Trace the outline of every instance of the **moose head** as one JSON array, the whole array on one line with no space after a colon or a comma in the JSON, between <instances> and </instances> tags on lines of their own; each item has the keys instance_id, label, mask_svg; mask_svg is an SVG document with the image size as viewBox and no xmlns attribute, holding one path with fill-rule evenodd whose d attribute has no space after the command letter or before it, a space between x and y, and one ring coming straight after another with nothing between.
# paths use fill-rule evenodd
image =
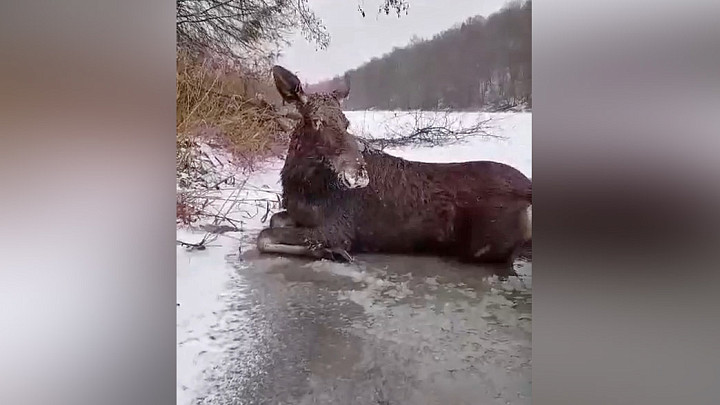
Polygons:
<instances>
[{"instance_id":1,"label":"moose head","mask_svg":"<svg viewBox=\"0 0 720 405\"><path fill-rule=\"evenodd\" d=\"M293 132L289 154L330 173L338 186L346 189L362 188L370 184L361 146L353 135L348 132L349 121L343 113L340 102L349 96L349 86L329 93L306 94L297 76L281 66L273 66L272 73L277 89L284 101L295 105L302 116L302 124Z\"/></svg>"}]
</instances>

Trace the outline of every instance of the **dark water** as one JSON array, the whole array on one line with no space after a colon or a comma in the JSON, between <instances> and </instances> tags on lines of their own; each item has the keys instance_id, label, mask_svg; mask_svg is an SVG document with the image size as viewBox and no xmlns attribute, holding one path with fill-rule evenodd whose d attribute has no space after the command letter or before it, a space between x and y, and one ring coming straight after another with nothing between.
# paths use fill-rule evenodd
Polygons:
<instances>
[{"instance_id":1,"label":"dark water","mask_svg":"<svg viewBox=\"0 0 720 405\"><path fill-rule=\"evenodd\" d=\"M262 256L253 250L229 257L237 270L219 338L224 340L225 361L207 373L208 392L198 403L211 404L531 404L531 263L516 263L519 276L503 281L485 276L482 268L464 265L429 257L383 256L359 256L356 263L344 264Z\"/></svg>"}]
</instances>

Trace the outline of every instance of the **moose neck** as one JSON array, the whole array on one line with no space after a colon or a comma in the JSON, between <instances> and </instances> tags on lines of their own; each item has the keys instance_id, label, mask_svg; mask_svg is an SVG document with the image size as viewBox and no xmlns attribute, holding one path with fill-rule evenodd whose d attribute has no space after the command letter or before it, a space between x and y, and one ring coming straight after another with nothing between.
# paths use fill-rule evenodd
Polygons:
<instances>
[{"instance_id":1,"label":"moose neck","mask_svg":"<svg viewBox=\"0 0 720 405\"><path fill-rule=\"evenodd\" d=\"M336 174L326 167L317 154L313 153L314 145L308 145L307 139L317 134L309 134L306 128L298 128L292 135L286 160L281 172L281 180L284 193L290 195L304 195L319 198L326 197L330 194L338 191Z\"/></svg>"}]
</instances>

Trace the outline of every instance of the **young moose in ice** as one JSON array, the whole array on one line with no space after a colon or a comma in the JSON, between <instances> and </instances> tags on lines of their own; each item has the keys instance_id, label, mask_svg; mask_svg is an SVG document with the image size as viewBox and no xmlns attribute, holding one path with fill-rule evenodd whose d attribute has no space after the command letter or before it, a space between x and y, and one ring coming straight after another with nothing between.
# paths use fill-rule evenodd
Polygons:
<instances>
[{"instance_id":1,"label":"young moose in ice","mask_svg":"<svg viewBox=\"0 0 720 405\"><path fill-rule=\"evenodd\" d=\"M439 164L408 161L370 148L347 131L349 122L341 110L340 101L348 96L349 88L326 94L305 94L297 77L283 67L275 66L272 71L278 91L286 102L295 103L303 118L292 133L288 154L281 175L284 211L271 217L270 227L261 232L257 241L258 251L340 260L352 260L351 253L374 252L454 256L466 262L512 264L520 247L531 240L531 181L518 170L501 163L485 161Z\"/></svg>"}]
</instances>

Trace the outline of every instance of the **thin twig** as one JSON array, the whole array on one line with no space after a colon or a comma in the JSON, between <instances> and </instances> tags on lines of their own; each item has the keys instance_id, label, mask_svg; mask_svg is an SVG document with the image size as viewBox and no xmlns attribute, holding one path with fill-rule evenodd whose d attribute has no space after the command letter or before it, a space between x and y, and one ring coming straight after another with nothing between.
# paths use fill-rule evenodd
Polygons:
<instances>
[{"instance_id":1,"label":"thin twig","mask_svg":"<svg viewBox=\"0 0 720 405\"><path fill-rule=\"evenodd\" d=\"M261 220L262 224L263 222L264 224L267 219L270 212L270 205L269 200L266 200L266 211L264 215Z\"/></svg>"},{"instance_id":2,"label":"thin twig","mask_svg":"<svg viewBox=\"0 0 720 405\"><path fill-rule=\"evenodd\" d=\"M430 147L447 145L466 142L468 138L477 137L503 139L504 137L490 133L488 129L491 119L477 119L469 125L461 123L461 117L450 112L446 112L442 115L437 112L426 113L420 110L403 115L391 117L385 120L386 137L376 137L368 136L363 138L371 145L381 150L391 147L422 146ZM411 123L399 126L396 121L405 117L412 117Z\"/></svg>"}]
</instances>

